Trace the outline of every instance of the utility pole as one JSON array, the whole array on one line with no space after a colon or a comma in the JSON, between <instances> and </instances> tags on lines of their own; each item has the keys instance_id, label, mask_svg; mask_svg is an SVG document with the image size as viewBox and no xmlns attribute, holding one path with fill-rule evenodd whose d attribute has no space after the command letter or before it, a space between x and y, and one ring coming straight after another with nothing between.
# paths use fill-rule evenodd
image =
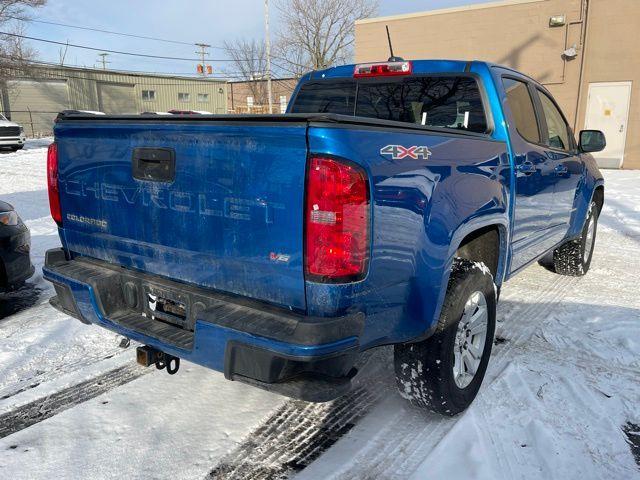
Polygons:
<instances>
[{"instance_id":1,"label":"utility pole","mask_svg":"<svg viewBox=\"0 0 640 480\"><path fill-rule=\"evenodd\" d=\"M271 76L271 49L269 27L269 7L268 0L265 0L265 44L266 52L267 72L266 70L267 78L268 99L269 109L269 114L273 113L272 83Z\"/></svg>"},{"instance_id":2,"label":"utility pole","mask_svg":"<svg viewBox=\"0 0 640 480\"><path fill-rule=\"evenodd\" d=\"M103 70L106 70L106 65L111 62L106 61L106 57L110 54L106 53L101 53L97 55L100 57L101 57L100 63L101 61Z\"/></svg>"},{"instance_id":3,"label":"utility pole","mask_svg":"<svg viewBox=\"0 0 640 480\"><path fill-rule=\"evenodd\" d=\"M59 49L60 63L61 66L65 66L64 65L65 60L69 45L69 40L67 40L64 50L61 48Z\"/></svg>"},{"instance_id":4,"label":"utility pole","mask_svg":"<svg viewBox=\"0 0 640 480\"><path fill-rule=\"evenodd\" d=\"M202 68L202 75L205 76L207 75L207 71L205 63L205 56L209 53L205 50L211 46L209 44L199 43L194 44L200 48L200 49L196 54L200 55Z\"/></svg>"}]
</instances>

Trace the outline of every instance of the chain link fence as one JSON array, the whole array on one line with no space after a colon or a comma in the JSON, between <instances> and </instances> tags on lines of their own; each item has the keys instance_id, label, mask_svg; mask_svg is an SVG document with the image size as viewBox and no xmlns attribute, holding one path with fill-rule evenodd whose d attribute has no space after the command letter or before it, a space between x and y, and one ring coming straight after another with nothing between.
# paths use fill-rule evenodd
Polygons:
<instances>
[{"instance_id":1,"label":"chain link fence","mask_svg":"<svg viewBox=\"0 0 640 480\"><path fill-rule=\"evenodd\" d=\"M40 138L52 135L55 119L59 112L55 111L45 111L26 109L28 110L16 110L6 111L0 110L3 116L9 120L23 127L25 134L31 138Z\"/></svg>"}]
</instances>

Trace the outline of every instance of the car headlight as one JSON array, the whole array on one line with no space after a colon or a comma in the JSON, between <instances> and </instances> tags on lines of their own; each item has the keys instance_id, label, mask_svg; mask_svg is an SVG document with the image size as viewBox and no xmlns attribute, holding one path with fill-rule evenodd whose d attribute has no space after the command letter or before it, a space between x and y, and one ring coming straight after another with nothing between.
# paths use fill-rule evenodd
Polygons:
<instances>
[{"instance_id":1,"label":"car headlight","mask_svg":"<svg viewBox=\"0 0 640 480\"><path fill-rule=\"evenodd\" d=\"M19 129L20 129L19 132L20 130L20 135L24 135L24 127L20 126Z\"/></svg>"},{"instance_id":2,"label":"car headlight","mask_svg":"<svg viewBox=\"0 0 640 480\"><path fill-rule=\"evenodd\" d=\"M10 211L6 212L0 212L0 224L6 225L9 226L14 226L18 224L19 218L16 212L14 211Z\"/></svg>"}]
</instances>

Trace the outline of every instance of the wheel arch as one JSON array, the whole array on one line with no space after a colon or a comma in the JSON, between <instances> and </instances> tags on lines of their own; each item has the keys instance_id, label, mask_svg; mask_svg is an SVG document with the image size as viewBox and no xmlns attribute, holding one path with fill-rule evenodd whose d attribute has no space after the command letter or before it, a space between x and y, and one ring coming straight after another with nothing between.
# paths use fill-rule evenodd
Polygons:
<instances>
[{"instance_id":1,"label":"wheel arch","mask_svg":"<svg viewBox=\"0 0 640 480\"><path fill-rule=\"evenodd\" d=\"M604 194L605 192L603 183L596 185L593 191L591 198L591 202L595 202L598 207L598 214L600 213L603 207L604 203Z\"/></svg>"},{"instance_id":2,"label":"wheel arch","mask_svg":"<svg viewBox=\"0 0 640 480\"><path fill-rule=\"evenodd\" d=\"M569 239L574 238L579 235L589 212L589 207L594 200L598 203L600 211L604 203L604 181L602 178L598 179L588 178L586 184L578 191L574 213L572 217L571 222L566 238Z\"/></svg>"},{"instance_id":3,"label":"wheel arch","mask_svg":"<svg viewBox=\"0 0 640 480\"><path fill-rule=\"evenodd\" d=\"M466 225L458 229L454 235L450 250L449 269L455 257L460 257L475 262L483 262L489 269L494 277L494 281L498 286L502 285L506 270L506 256L508 241L508 229L507 222L501 217L490 217L479 219L471 224Z\"/></svg>"}]
</instances>

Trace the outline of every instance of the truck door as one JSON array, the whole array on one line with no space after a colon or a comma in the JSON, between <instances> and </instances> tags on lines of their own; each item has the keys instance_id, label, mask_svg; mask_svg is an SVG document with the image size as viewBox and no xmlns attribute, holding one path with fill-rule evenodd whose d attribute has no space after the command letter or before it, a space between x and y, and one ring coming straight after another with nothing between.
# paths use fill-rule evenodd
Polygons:
<instances>
[{"instance_id":1,"label":"truck door","mask_svg":"<svg viewBox=\"0 0 640 480\"><path fill-rule=\"evenodd\" d=\"M545 239L549 225L549 216L553 200L556 177L553 164L547 156L547 149L542 143L541 126L536 114L535 102L532 89L525 79L510 74L501 77L506 94L505 114L509 123L509 130L516 171L515 202L513 223L511 271L516 270L543 253L547 248Z\"/></svg>"},{"instance_id":2,"label":"truck door","mask_svg":"<svg viewBox=\"0 0 640 480\"><path fill-rule=\"evenodd\" d=\"M536 87L536 92L541 120L543 144L546 146L545 153L553 167L553 173L556 177L553 200L551 204L548 241L551 247L563 239L568 230L575 204L575 195L578 184L583 173L583 167L574 137L561 111L551 97L545 92Z\"/></svg>"}]
</instances>

